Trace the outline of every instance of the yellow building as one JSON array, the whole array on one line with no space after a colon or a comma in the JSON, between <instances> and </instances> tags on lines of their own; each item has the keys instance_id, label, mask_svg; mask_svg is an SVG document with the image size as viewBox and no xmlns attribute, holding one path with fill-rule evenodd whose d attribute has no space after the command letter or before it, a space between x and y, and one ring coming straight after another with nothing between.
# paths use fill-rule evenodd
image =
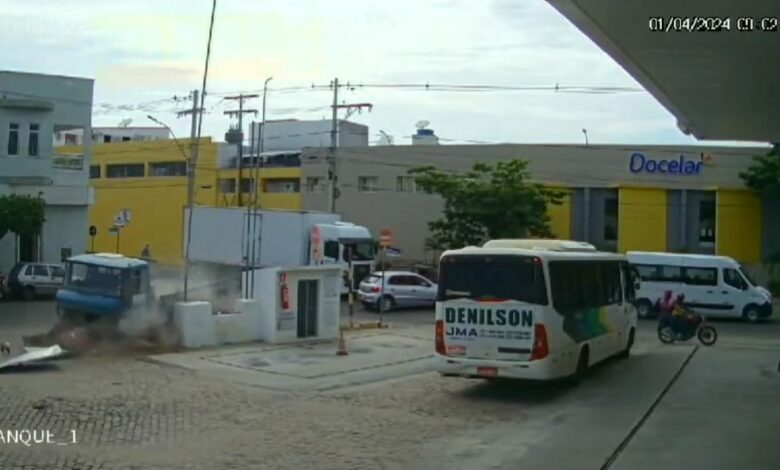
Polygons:
<instances>
[{"instance_id":1,"label":"yellow building","mask_svg":"<svg viewBox=\"0 0 780 470\"><path fill-rule=\"evenodd\" d=\"M149 141L94 144L92 148L93 155L90 170L91 185L94 190L94 202L89 211L90 224L96 228L96 235L88 240L89 251L116 252L131 256L140 256L148 244L150 258L162 264L179 265L183 261L182 247L184 212L187 196L187 186L185 154L189 155L190 140ZM236 146L211 141L208 137L200 141L195 183L196 204L222 207L239 205L238 187L242 188L241 205L247 205L252 199L255 178L259 179L259 206L264 209L300 210L302 206L300 188L301 166L249 168L243 169L242 184L238 184L238 170L235 164ZM123 213L129 214L129 221L117 232L112 230L117 216Z\"/></svg>"}]
</instances>

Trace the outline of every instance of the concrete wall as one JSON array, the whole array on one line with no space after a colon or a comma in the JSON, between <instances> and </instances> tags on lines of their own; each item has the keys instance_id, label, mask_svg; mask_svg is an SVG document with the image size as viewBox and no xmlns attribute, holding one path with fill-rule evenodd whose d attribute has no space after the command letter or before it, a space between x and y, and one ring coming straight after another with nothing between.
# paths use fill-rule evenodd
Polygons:
<instances>
[{"instance_id":1,"label":"concrete wall","mask_svg":"<svg viewBox=\"0 0 780 470\"><path fill-rule=\"evenodd\" d=\"M663 189L635 188L619 188L619 208L620 212L619 229L619 242L618 251L623 252L632 250L659 251L667 251L667 217L666 213L668 208L667 191Z\"/></svg>"},{"instance_id":2,"label":"concrete wall","mask_svg":"<svg viewBox=\"0 0 780 470\"><path fill-rule=\"evenodd\" d=\"M46 209L46 220L42 232L42 261L56 263L61 262L61 250L68 247L73 255L80 254L88 250L87 240L88 214L86 208L75 206L54 206L48 205Z\"/></svg>"}]
</instances>

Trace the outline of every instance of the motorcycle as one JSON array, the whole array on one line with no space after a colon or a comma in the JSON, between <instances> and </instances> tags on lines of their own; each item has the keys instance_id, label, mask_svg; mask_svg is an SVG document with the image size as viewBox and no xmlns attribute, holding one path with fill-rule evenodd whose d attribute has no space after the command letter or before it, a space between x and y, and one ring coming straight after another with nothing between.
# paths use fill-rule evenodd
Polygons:
<instances>
[{"instance_id":1,"label":"motorcycle","mask_svg":"<svg viewBox=\"0 0 780 470\"><path fill-rule=\"evenodd\" d=\"M706 346L711 346L717 341L718 335L717 330L711 325L707 323L705 317L688 309L685 309L685 315L681 318L676 318L671 314L664 315L659 320L657 333L661 342L665 344L686 341L696 336L701 343Z\"/></svg>"}]
</instances>

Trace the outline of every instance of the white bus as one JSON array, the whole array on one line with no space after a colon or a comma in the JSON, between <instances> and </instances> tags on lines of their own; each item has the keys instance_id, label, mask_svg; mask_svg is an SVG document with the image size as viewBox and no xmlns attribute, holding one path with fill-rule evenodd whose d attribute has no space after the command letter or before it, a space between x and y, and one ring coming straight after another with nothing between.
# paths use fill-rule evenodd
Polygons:
<instances>
[{"instance_id":1,"label":"white bus","mask_svg":"<svg viewBox=\"0 0 780 470\"><path fill-rule=\"evenodd\" d=\"M547 380L566 377L581 378L591 365L615 355L628 356L634 340L637 318L634 306L635 279L624 256L600 252L587 243L549 240L494 240L481 247L470 247L444 252L440 259L438 293L436 308L436 367L441 374L471 377Z\"/></svg>"},{"instance_id":2,"label":"white bus","mask_svg":"<svg viewBox=\"0 0 780 470\"><path fill-rule=\"evenodd\" d=\"M769 291L756 283L735 259L723 256L646 252L631 251L627 253L627 257L632 266L639 274L642 284L636 295L636 306L640 317L649 317L656 313L658 301L662 299L666 291L671 291L674 296L684 293L686 305L695 311L710 317L726 317L743 318L750 322L757 322L772 315L772 297Z\"/></svg>"}]
</instances>

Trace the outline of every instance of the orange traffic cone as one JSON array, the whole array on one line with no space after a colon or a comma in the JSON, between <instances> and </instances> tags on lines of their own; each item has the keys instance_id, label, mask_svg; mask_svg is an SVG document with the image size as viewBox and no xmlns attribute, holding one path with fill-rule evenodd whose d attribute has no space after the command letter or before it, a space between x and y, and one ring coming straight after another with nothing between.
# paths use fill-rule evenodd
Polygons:
<instances>
[{"instance_id":1,"label":"orange traffic cone","mask_svg":"<svg viewBox=\"0 0 780 470\"><path fill-rule=\"evenodd\" d=\"M346 348L346 344L344 336L343 330L344 329L340 330L340 336L338 345L338 349L336 354L339 356L344 356L348 355L348 352Z\"/></svg>"}]
</instances>

